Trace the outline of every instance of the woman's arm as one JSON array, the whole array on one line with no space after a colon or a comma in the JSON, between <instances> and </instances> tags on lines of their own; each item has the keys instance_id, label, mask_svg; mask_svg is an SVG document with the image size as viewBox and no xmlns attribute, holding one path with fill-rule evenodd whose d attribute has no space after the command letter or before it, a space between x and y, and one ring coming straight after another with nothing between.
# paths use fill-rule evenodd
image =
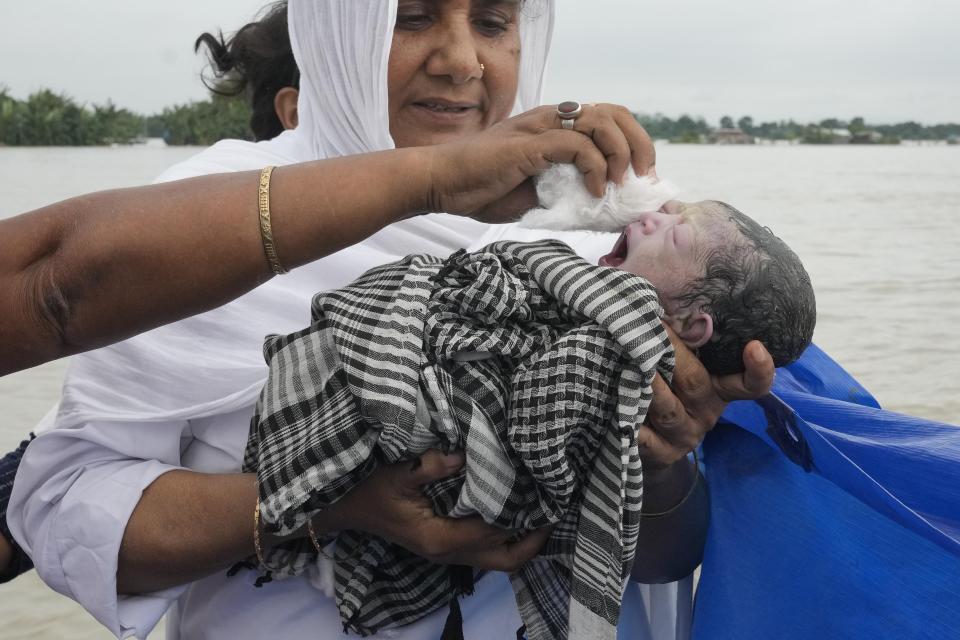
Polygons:
<instances>
[{"instance_id":1,"label":"woman's arm","mask_svg":"<svg viewBox=\"0 0 960 640\"><path fill-rule=\"evenodd\" d=\"M257 210L258 171L208 176L158 185L98 193L67 200L0 223L0 337L0 376L51 359L104 345L143 330L220 305L267 280L272 275L262 249ZM426 205L425 160L418 150L403 150L285 167L275 172L271 191L273 227L281 260L290 269L358 242L390 223L424 210Z\"/></svg>"},{"instance_id":2,"label":"woman's arm","mask_svg":"<svg viewBox=\"0 0 960 640\"><path fill-rule=\"evenodd\" d=\"M0 578L2 578L10 562L12 554L12 549L8 541L0 534Z\"/></svg>"},{"instance_id":3,"label":"woman's arm","mask_svg":"<svg viewBox=\"0 0 960 640\"><path fill-rule=\"evenodd\" d=\"M665 583L679 580L691 574L701 562L709 523L709 499L705 479L698 474L691 462L685 458L667 467L644 466L644 496L637 551L631 575L631 579L644 583Z\"/></svg>"},{"instance_id":4,"label":"woman's arm","mask_svg":"<svg viewBox=\"0 0 960 640\"><path fill-rule=\"evenodd\" d=\"M117 575L117 593L128 594L152 592L193 581L254 555L254 506L258 499L256 474L211 475L176 469L158 477L144 492L125 529L120 548ZM550 532L546 530L535 532L516 543L509 540L514 533L485 524L478 518L450 519L436 516L420 490L423 485L456 473L464 462L462 455L442 455L436 451L426 452L415 466L408 462L382 468L313 520L317 535L346 528L381 536L435 562L509 571L515 570L538 552ZM265 534L260 537L264 550L277 540Z\"/></svg>"},{"instance_id":5,"label":"woman's arm","mask_svg":"<svg viewBox=\"0 0 960 640\"><path fill-rule=\"evenodd\" d=\"M98 193L64 201L0 223L0 375L105 344L224 303L266 281L272 276L261 245L257 209L258 171L208 176L158 185ZM530 180L554 162L572 162L583 172L594 193L602 193L609 166L632 163L643 174L653 162L652 144L638 124L622 125L611 116L596 115L597 126L615 130L596 140L577 132L560 130L554 108L542 107L499 124L483 133L446 145L385 151L284 167L274 173L271 204L275 240L281 261L288 269L315 260L359 241L395 221L427 211L444 211L475 216L494 222L509 220L536 203Z\"/></svg>"}]
</instances>

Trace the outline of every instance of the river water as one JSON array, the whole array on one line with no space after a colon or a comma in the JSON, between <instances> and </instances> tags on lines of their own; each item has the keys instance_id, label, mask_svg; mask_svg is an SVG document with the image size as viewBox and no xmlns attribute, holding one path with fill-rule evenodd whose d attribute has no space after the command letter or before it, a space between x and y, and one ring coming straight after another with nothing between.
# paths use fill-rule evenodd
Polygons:
<instances>
[{"instance_id":1,"label":"river water","mask_svg":"<svg viewBox=\"0 0 960 640\"><path fill-rule=\"evenodd\" d=\"M663 145L658 147L658 172L683 188L683 199L713 198L726 201L775 230L804 260L815 286L819 311L815 340L871 390L885 408L960 425L960 191L960 147L772 146L743 147ZM196 152L191 148L131 148L35 149L0 148L0 219L84 192L145 183L166 167ZM47 589L32 574L0 588L0 639L39 638L91 639L112 637L73 603ZM0 427L0 453L13 448L57 399L65 364L61 361L0 379L0 404L5 410Z\"/></svg>"}]
</instances>

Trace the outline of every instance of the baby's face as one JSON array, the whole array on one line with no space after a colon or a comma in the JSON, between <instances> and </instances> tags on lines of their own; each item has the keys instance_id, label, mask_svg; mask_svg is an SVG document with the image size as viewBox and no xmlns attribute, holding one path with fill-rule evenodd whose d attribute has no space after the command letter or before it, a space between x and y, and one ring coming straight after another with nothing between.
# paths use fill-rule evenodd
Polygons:
<instances>
[{"instance_id":1,"label":"baby's face","mask_svg":"<svg viewBox=\"0 0 960 640\"><path fill-rule=\"evenodd\" d=\"M667 313L673 312L671 301L691 282L704 275L706 258L710 250L720 245L736 241L739 231L721 205L713 201L693 203L670 201L661 210L642 214L639 219L626 227L610 253L600 259L598 264L622 269L644 277L656 288Z\"/></svg>"}]
</instances>

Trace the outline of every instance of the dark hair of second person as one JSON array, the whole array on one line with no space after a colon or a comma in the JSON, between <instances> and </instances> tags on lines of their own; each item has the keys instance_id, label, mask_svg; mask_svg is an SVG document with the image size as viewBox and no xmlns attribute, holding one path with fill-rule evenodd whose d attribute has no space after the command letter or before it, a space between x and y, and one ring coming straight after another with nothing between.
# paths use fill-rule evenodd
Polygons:
<instances>
[{"instance_id":1,"label":"dark hair of second person","mask_svg":"<svg viewBox=\"0 0 960 640\"><path fill-rule=\"evenodd\" d=\"M249 125L257 141L271 139L295 124L296 90L299 86L300 75L292 52L287 23L287 1L281 0L268 6L259 20L246 24L230 37L226 39L221 31L215 36L208 32L198 37L195 43L195 52L206 46L213 78L204 77L203 82L213 93L223 96L243 96L249 100L252 111ZM282 120L278 113L289 113L290 109L294 110L292 125L286 116ZM286 110L278 103L285 96L292 101Z\"/></svg>"}]
</instances>

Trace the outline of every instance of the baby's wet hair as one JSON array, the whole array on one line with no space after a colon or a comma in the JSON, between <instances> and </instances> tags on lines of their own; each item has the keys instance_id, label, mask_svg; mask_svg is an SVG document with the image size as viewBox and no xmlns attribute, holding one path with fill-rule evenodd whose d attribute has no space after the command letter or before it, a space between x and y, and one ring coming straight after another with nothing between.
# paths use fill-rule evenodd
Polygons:
<instances>
[{"instance_id":1,"label":"baby's wet hair","mask_svg":"<svg viewBox=\"0 0 960 640\"><path fill-rule=\"evenodd\" d=\"M720 375L744 371L742 356L746 344L752 340L760 340L770 353L777 368L797 360L811 342L816 320L815 296L809 276L798 256L768 228L763 226L728 204L715 201L739 230L741 239L712 249L706 255L704 276L688 284L677 299L683 307L694 306L713 317L713 338L698 349L698 356L709 372Z\"/></svg>"}]
</instances>

